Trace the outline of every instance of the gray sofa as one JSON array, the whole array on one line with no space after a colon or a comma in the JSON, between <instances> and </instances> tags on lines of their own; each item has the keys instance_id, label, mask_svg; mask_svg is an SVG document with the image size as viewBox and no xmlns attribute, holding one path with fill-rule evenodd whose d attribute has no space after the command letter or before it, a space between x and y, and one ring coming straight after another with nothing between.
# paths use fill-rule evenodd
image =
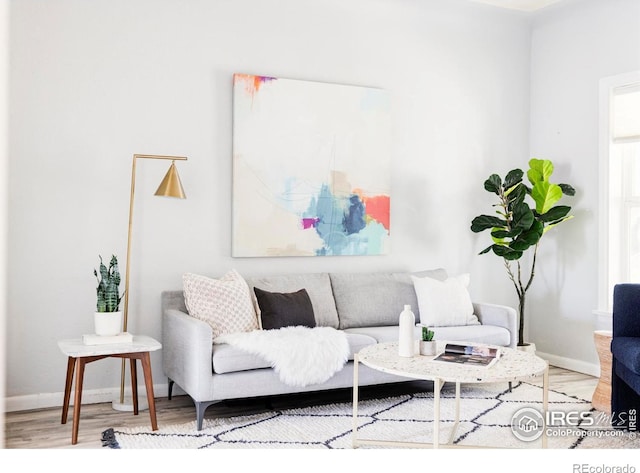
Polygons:
<instances>
[{"instance_id":1,"label":"gray sofa","mask_svg":"<svg viewBox=\"0 0 640 473\"><path fill-rule=\"evenodd\" d=\"M193 399L196 409L197 429L201 430L206 407L222 400L315 391L353 387L353 355L367 345L398 340L398 325L399 315L405 304L409 304L416 316L416 322L420 321L418 302L411 275L432 277L441 280L448 278L445 270L438 269L414 273L324 273L292 274L261 277L245 277L251 291L255 287L272 292L292 292L305 287L309 295L318 326L330 326L345 332L350 346L349 362L326 382L302 387L294 387L283 383L265 360L226 344L212 344L212 328L207 323L188 315L182 291L166 291L162 293L162 321L163 369L169 383L169 399L174 382ZM435 327L436 339L475 342L515 348L517 340L517 326L516 313L513 308L494 304L472 303L480 324L475 325ZM358 383L362 386L402 381L407 379L360 366ZM416 327L416 340L419 336L419 327Z\"/></svg>"}]
</instances>

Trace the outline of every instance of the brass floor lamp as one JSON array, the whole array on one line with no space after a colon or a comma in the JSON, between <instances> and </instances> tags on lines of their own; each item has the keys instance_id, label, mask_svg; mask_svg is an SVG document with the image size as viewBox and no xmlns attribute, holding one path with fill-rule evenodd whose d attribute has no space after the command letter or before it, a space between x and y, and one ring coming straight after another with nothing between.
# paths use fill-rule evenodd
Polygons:
<instances>
[{"instance_id":1,"label":"brass floor lamp","mask_svg":"<svg viewBox=\"0 0 640 473\"><path fill-rule=\"evenodd\" d=\"M123 319L123 332L127 332L128 328L128 312L130 268L132 233L134 203L136 168L137 159L172 160L172 162L167 172L155 193L156 196L173 197L182 199L186 198L174 161L183 161L188 159L186 157L154 155L133 154L131 182L127 246L125 285ZM122 411L133 411L133 403L125 403L125 395L124 397L125 384L126 360L122 359L121 376L120 396L118 401L113 401L113 408ZM145 409L141 405L139 409Z\"/></svg>"}]
</instances>

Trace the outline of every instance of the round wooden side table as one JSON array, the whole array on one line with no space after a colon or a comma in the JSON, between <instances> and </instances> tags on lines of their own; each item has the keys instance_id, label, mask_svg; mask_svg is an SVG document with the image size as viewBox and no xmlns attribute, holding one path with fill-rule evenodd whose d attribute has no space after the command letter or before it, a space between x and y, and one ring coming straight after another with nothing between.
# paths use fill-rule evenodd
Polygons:
<instances>
[{"instance_id":1,"label":"round wooden side table","mask_svg":"<svg viewBox=\"0 0 640 473\"><path fill-rule=\"evenodd\" d=\"M607 413L611 413L611 382L612 356L610 348L612 337L612 331L599 330L594 332L594 338L596 350L600 361L600 377L592 398L592 406L598 410Z\"/></svg>"}]
</instances>

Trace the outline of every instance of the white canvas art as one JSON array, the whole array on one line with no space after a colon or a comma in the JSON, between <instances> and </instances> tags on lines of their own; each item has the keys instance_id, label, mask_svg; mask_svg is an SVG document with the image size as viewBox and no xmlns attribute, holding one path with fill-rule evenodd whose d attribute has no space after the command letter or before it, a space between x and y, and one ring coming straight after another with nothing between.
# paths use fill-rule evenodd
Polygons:
<instances>
[{"instance_id":1,"label":"white canvas art","mask_svg":"<svg viewBox=\"0 0 640 473\"><path fill-rule=\"evenodd\" d=\"M233 203L232 256L237 257L367 255L387 254L390 249L390 106L388 93L381 89L240 74L234 74L233 133Z\"/></svg>"}]
</instances>

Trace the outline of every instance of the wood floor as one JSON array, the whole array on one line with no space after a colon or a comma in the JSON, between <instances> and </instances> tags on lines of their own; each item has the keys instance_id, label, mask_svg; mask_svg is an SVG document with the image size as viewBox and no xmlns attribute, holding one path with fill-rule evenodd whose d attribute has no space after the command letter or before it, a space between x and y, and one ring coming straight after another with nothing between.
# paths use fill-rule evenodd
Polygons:
<instances>
[{"instance_id":1,"label":"wood floor","mask_svg":"<svg viewBox=\"0 0 640 473\"><path fill-rule=\"evenodd\" d=\"M101 432L110 427L121 427L150 426L149 411L144 411L135 416L130 412L115 411L109 403L82 405L78 440L78 444L71 446L71 411L66 424L61 424L61 408L54 408L5 413L5 449L90 449L101 448ZM263 411L271 408L294 407L331 402L351 402L351 389L343 389L321 393L312 393L247 400L236 400L211 406L206 412L206 417L231 416ZM554 367L550 368L550 388L554 390L584 399L590 400L598 380L591 376ZM158 426L194 421L195 417L195 407L188 396L175 396L170 401L165 397L157 397L156 402ZM426 387L420 382L410 382L390 385L364 387L360 389L360 399L393 395L409 391L422 390Z\"/></svg>"}]
</instances>

